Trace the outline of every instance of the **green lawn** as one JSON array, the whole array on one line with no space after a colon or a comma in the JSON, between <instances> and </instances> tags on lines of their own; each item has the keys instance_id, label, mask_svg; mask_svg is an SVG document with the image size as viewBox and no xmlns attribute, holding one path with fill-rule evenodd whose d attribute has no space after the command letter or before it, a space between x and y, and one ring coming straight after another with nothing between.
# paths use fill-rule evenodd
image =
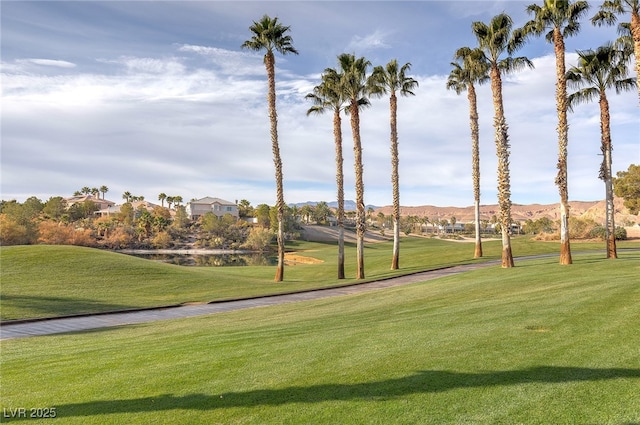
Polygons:
<instances>
[{"instance_id":1,"label":"green lawn","mask_svg":"<svg viewBox=\"0 0 640 425\"><path fill-rule=\"evenodd\" d=\"M318 243L294 242L288 248L325 261L323 264L286 266L285 282L274 284L275 267L238 267L216 268L176 266L94 249L69 246L20 246L0 248L1 285L0 290L1 301L0 319L5 320L55 316L177 304L188 302L201 302L353 283L355 274L355 248L349 245L346 252L347 280L336 280L336 246ZM400 271L389 271L391 259L391 243L368 244L364 250L367 279L375 279L451 265L499 258L501 250L500 241L484 242L485 258L473 261L473 244L417 238L402 238ZM520 256L544 253L558 253L558 243L533 242L526 238L513 238L514 254ZM593 244L575 244L573 250L603 249L603 243ZM640 242L628 242L619 245L640 247Z\"/></svg>"},{"instance_id":2,"label":"green lawn","mask_svg":"<svg viewBox=\"0 0 640 425\"><path fill-rule=\"evenodd\" d=\"M85 424L411 424L640 424L640 251L621 251L619 260L604 260L602 254L575 255L573 267L559 266L555 257L519 262L515 269L505 270L497 266L437 280L362 294L178 320L63 335L2 341L2 407L5 413L17 408L55 408L58 421L2 418L6 422Z\"/></svg>"}]
</instances>

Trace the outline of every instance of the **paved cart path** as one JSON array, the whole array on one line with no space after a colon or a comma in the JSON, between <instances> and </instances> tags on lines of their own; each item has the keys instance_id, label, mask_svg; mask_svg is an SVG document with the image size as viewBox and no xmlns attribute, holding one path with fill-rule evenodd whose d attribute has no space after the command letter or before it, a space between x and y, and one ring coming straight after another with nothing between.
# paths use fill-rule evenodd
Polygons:
<instances>
[{"instance_id":1,"label":"paved cart path","mask_svg":"<svg viewBox=\"0 0 640 425\"><path fill-rule=\"evenodd\" d=\"M492 261L447 267L364 283L355 283L349 285L288 293L225 301L216 301L205 304L196 304L146 309L134 311L117 312L78 316L0 323L0 340L74 332L118 326L179 318L185 318L251 308L260 307L353 294L426 281L487 267L499 265L501 260ZM541 255L517 258L516 260L531 259L558 256L556 254Z\"/></svg>"}]
</instances>

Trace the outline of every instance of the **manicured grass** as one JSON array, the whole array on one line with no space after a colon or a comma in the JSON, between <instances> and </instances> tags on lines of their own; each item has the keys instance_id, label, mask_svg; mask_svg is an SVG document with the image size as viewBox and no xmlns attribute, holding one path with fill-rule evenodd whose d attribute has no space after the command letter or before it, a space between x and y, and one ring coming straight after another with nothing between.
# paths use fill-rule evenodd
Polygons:
<instances>
[{"instance_id":1,"label":"manicured grass","mask_svg":"<svg viewBox=\"0 0 640 425\"><path fill-rule=\"evenodd\" d=\"M574 255L574 267L558 266L556 257L520 262L514 270L503 270L498 266L432 281L362 294L186 319L80 333L2 341L2 409L55 407L60 424L146 424L150 423L283 424L632 424L640 422L640 307L640 251L621 252L619 260L604 260L601 254ZM22 419L29 423L52 423L48 420Z\"/></svg>"},{"instance_id":2,"label":"manicured grass","mask_svg":"<svg viewBox=\"0 0 640 425\"><path fill-rule=\"evenodd\" d=\"M347 280L336 280L336 247L332 244L297 242L289 244L290 250L302 250L301 254L324 260L323 264L287 266L285 273L285 282L273 283L275 267L238 267L216 268L185 267L158 263L121 254L86 248L67 246L20 246L0 248L1 281L0 294L1 300L0 319L5 320L55 316L167 305L188 302L201 302L321 287L355 282L355 249L349 245L346 252ZM473 260L473 244L418 238L404 238L401 245L400 271L389 271L391 259L391 243L368 244L365 251L366 276L370 280L449 265L498 259L501 251L500 241L484 242L485 257L481 260ZM512 240L516 256L558 252L558 243L535 242L523 237ZM574 250L603 249L603 244L574 244ZM621 246L640 246L640 242L621 244Z\"/></svg>"}]
</instances>

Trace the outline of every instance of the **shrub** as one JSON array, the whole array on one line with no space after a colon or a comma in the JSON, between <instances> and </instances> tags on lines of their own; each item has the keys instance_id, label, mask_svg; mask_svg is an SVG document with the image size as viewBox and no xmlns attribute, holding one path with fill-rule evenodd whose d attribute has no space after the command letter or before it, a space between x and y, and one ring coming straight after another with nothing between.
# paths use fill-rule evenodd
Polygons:
<instances>
[{"instance_id":1,"label":"shrub","mask_svg":"<svg viewBox=\"0 0 640 425\"><path fill-rule=\"evenodd\" d=\"M249 249L256 251L266 251L271 243L273 239L274 235L272 231L266 228L255 227L252 228L246 241L242 246Z\"/></svg>"},{"instance_id":2,"label":"shrub","mask_svg":"<svg viewBox=\"0 0 640 425\"><path fill-rule=\"evenodd\" d=\"M28 244L29 242L28 231L26 226L19 224L17 221L5 214L0 214L0 245L15 245Z\"/></svg>"},{"instance_id":3,"label":"shrub","mask_svg":"<svg viewBox=\"0 0 640 425\"><path fill-rule=\"evenodd\" d=\"M162 249L171 247L172 243L172 238L167 231L161 231L156 234L153 238L151 242L154 248L158 249Z\"/></svg>"}]
</instances>

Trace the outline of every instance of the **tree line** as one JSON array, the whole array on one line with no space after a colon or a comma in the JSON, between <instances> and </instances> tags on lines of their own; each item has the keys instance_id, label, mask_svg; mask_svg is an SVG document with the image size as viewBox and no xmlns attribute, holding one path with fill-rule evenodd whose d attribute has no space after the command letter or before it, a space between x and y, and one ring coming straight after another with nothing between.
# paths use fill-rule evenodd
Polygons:
<instances>
[{"instance_id":1,"label":"tree line","mask_svg":"<svg viewBox=\"0 0 640 425\"><path fill-rule=\"evenodd\" d=\"M509 163L510 147L508 128L504 111L502 76L526 68L534 68L529 58L512 56L533 37L542 36L553 45L556 59L556 101L558 120L558 172L555 180L560 196L561 230L560 264L572 264L569 234L569 204L567 167L568 149L568 112L581 103L600 99L603 160L599 176L604 181L607 206L606 234L608 258L616 258L611 161L611 142L607 93L612 88L619 92L637 86L640 92L640 0L605 0L591 20L592 25L614 25L622 17L631 17L630 22L619 23L620 38L593 50L578 51L578 64L567 71L565 63L565 38L578 34L582 20L589 8L588 1L544 0L539 4L528 5L525 10L532 18L521 28L513 28L512 18L504 13L496 15L488 22L473 22L471 27L479 45L473 47L462 47L455 52L453 68L446 85L458 93L467 91L470 107L474 196L476 208L476 257L482 256L479 213L480 196L479 185L478 115L475 84L490 83L494 108L494 136L498 161L498 198L502 237L502 267L509 268L515 266L510 242L511 214L511 196ZM397 95L412 95L419 82L406 74L410 68L410 62L400 67L395 59L384 66L373 66L366 58L344 53L337 57L338 67L324 69L320 83L307 97L314 103L307 113L333 112L333 131L336 153L337 217L339 229L338 256L338 279L344 278L343 205L343 171L341 113L349 115L353 142L356 202L356 279L364 278L364 233L366 229L359 112L370 105L370 98L390 94L390 129L394 218L394 240L391 269L397 269L399 262L399 209L397 131ZM278 142L275 84L275 51L284 54L298 54L289 35L290 27L283 25L275 18L265 15L249 28L253 36L242 44L243 48L265 52L264 60L268 83L267 99L277 194L278 222L282 224L284 207L282 164ZM281 224L278 234L279 258L275 281L284 280L284 239ZM628 77L631 56L635 56L636 80ZM577 90L569 96L567 86Z\"/></svg>"}]
</instances>

